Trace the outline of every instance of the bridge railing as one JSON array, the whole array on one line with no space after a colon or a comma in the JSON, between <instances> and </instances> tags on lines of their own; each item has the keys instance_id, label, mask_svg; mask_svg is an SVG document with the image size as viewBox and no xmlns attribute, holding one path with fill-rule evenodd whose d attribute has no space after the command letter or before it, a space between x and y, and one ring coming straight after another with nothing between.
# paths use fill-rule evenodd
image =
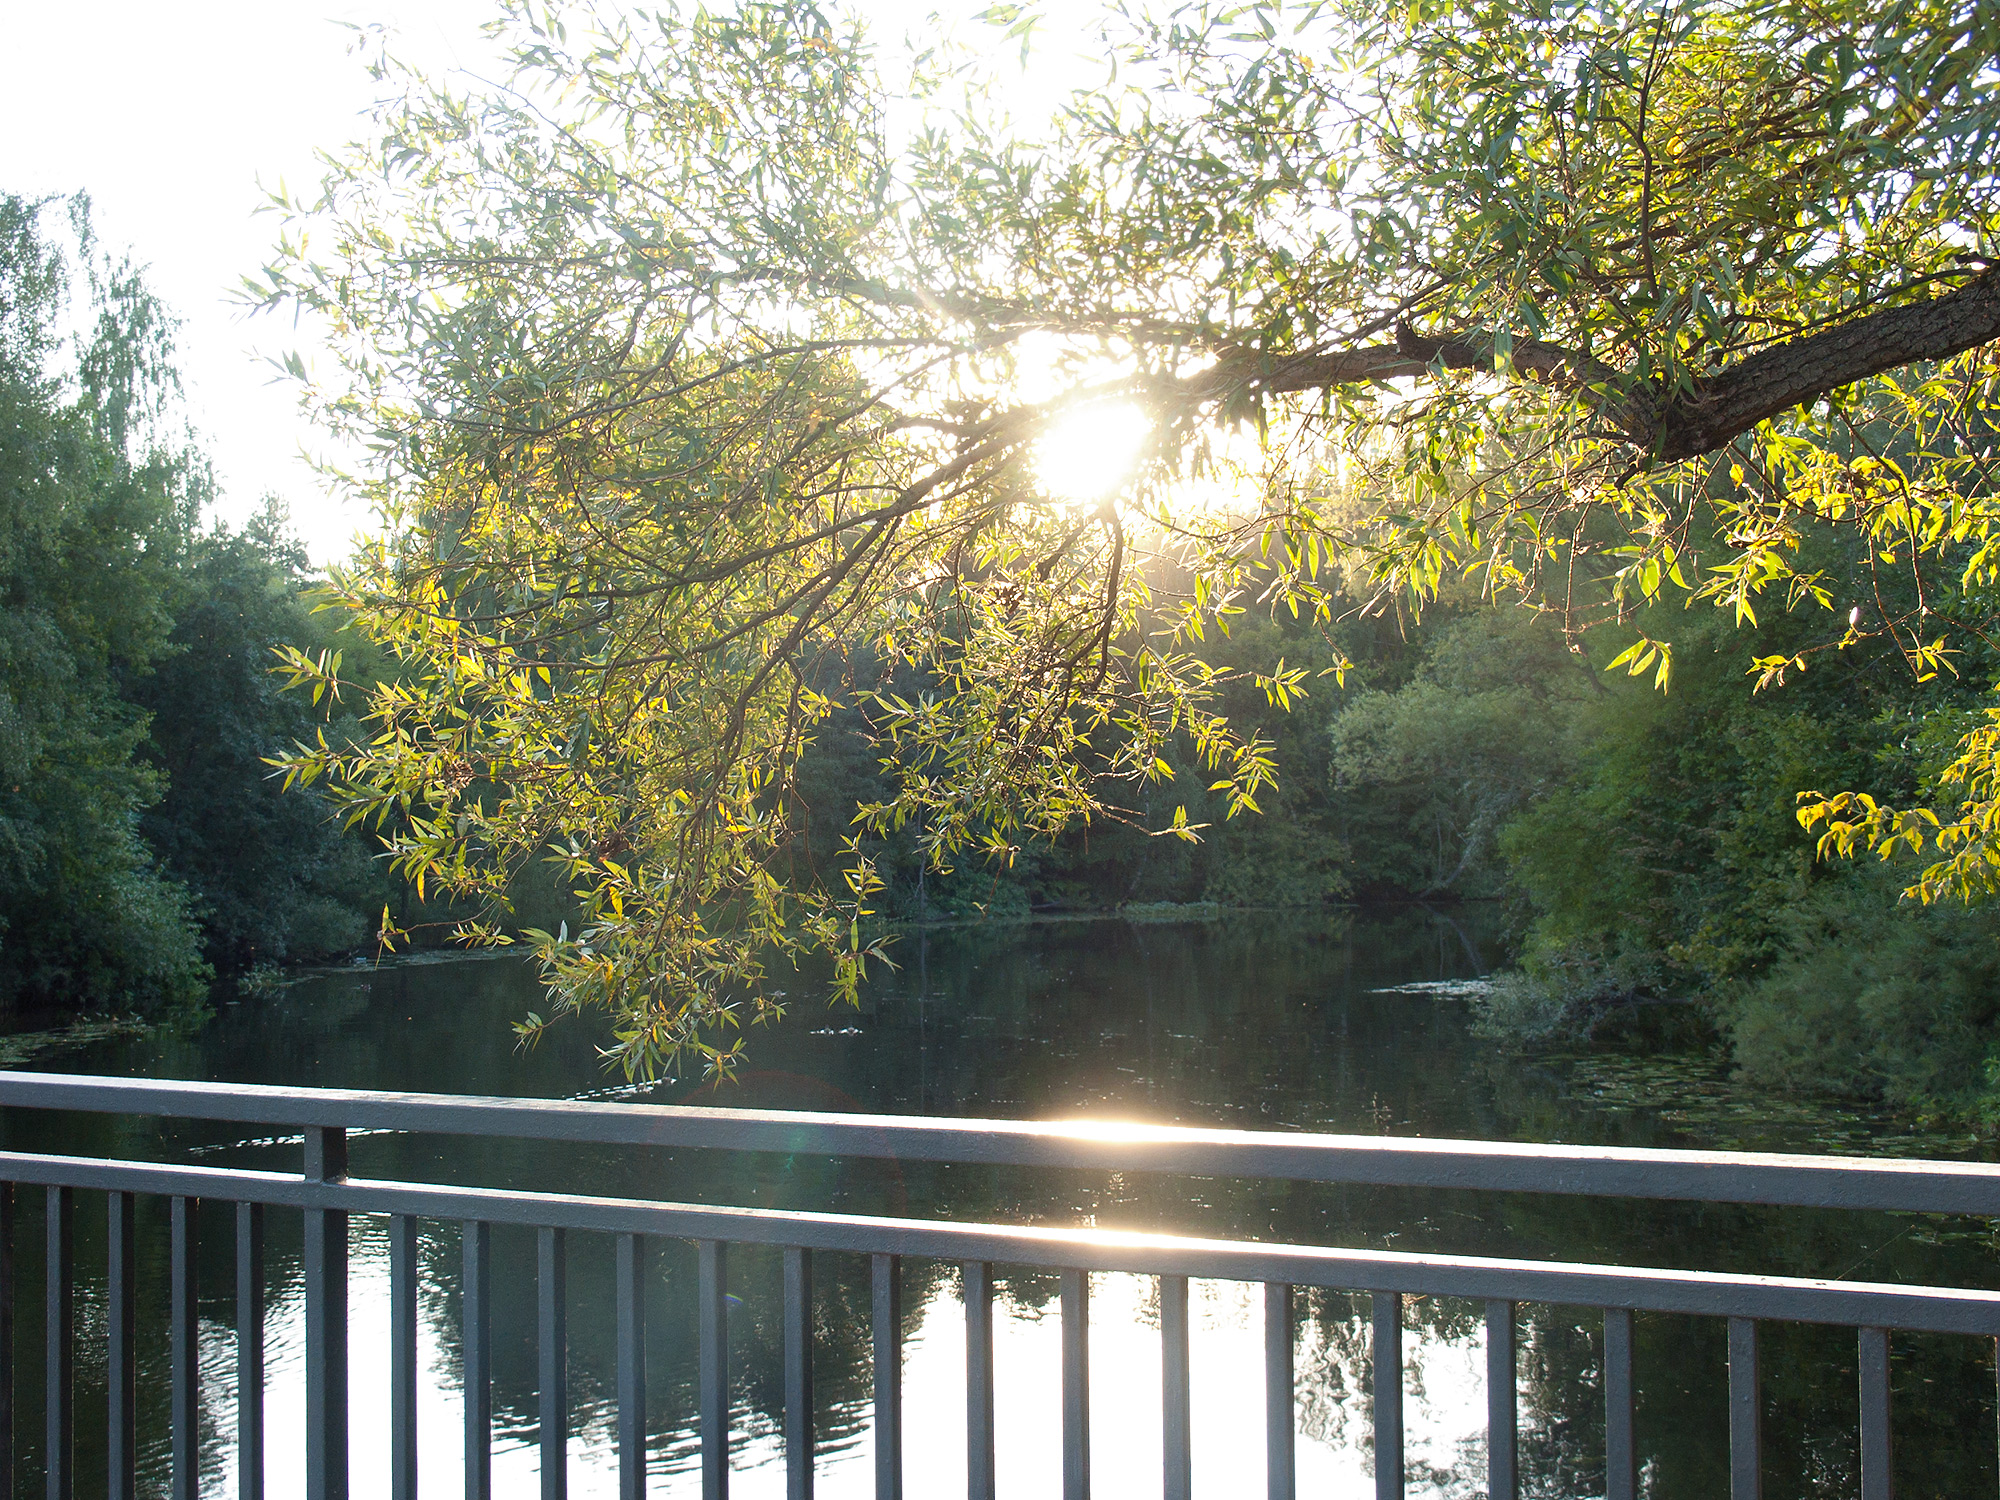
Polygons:
<instances>
[{"instance_id":1,"label":"bridge railing","mask_svg":"<svg viewBox=\"0 0 2000 1500\"><path fill-rule=\"evenodd\" d=\"M900 1282L907 1257L959 1265L966 1321L969 1500L995 1500L992 1269L998 1263L1060 1272L1064 1500L1085 1500L1090 1489L1089 1297L1091 1273L1127 1271L1160 1279L1164 1496L1192 1495L1188 1278L1263 1284L1267 1485L1272 1500L1294 1496L1293 1290L1311 1286L1372 1294L1375 1483L1378 1500L1404 1494L1402 1301L1415 1294L1483 1301L1487 1334L1489 1495L1516 1495L1515 1338L1519 1303L1578 1305L1602 1309L1607 1500L1637 1500L1632 1321L1635 1311L1690 1314L1727 1320L1731 1497L1761 1496L1758 1324L1769 1321L1833 1324L1857 1331L1862 1500L1891 1496L1889 1350L1895 1330L2000 1338L2000 1293L1982 1290L1365 1250L1165 1235L785 1211L354 1178L346 1170L348 1133L390 1131L582 1143L1171 1173L1237 1178L2000 1216L2000 1166L1971 1163L1624 1149L1112 1125L940 1119L242 1086L0 1072L0 1106L249 1123L301 1132L303 1164L298 1174L0 1151L0 1352L13 1349L16 1188L46 1191L45 1459L50 1500L74 1493L75 1193L107 1193L108 1494L135 1495L135 1196L169 1200L172 1496L195 1500L199 1487L195 1230L198 1206L231 1208L236 1231L237 1473L242 1500L261 1500L263 1473L262 1216L272 1207L304 1215L306 1490L316 1500L348 1496L347 1246L351 1214L389 1216L391 1495L417 1496L417 1230L422 1219L461 1223L465 1495L491 1494L491 1225L538 1231L539 1435L543 1500L563 1500L568 1446L565 1307L566 1236L586 1232L616 1240L618 1493L632 1500L646 1493L645 1270L652 1241L687 1240L697 1245L701 1467L704 1500L725 1500L729 1480L728 1251L733 1244L777 1247L783 1256L784 1439L790 1500L809 1500L814 1485L812 1272L816 1253L871 1259L875 1489L879 1500L903 1495ZM0 1470L14 1494L14 1367L0 1358Z\"/></svg>"}]
</instances>

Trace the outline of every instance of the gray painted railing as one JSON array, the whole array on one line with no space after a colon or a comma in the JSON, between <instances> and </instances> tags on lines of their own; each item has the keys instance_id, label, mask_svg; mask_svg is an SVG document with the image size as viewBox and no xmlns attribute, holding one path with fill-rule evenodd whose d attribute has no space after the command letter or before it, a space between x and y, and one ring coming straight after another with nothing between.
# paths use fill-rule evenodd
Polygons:
<instances>
[{"instance_id":1,"label":"gray painted railing","mask_svg":"<svg viewBox=\"0 0 2000 1500\"><path fill-rule=\"evenodd\" d=\"M729 1245L777 1246L783 1253L784 1436L790 1500L813 1494L811 1259L819 1251L871 1257L876 1496L901 1499L900 1262L907 1257L960 1263L967 1323L967 1427L969 1500L994 1500L993 1265L1060 1271L1064 1500L1089 1495L1089 1275L1114 1271L1158 1276L1163 1355L1163 1464L1165 1500L1191 1496L1188 1277L1264 1284L1268 1494L1293 1500L1293 1288L1313 1286L1372 1293L1377 1500L1403 1495L1401 1329L1405 1295L1450 1295L1486 1303L1490 1496L1516 1495L1516 1304L1554 1303L1603 1309L1608 1500L1636 1500L1631 1318L1635 1311L1693 1314L1728 1320L1731 1500L1761 1496L1757 1324L1787 1320L1854 1327L1858 1339L1862 1500L1890 1497L1889 1344L1895 1329L2000 1338L2000 1292L1348 1249L1160 1235L764 1210L352 1178L347 1171L347 1131L406 1131L537 1140L1173 1173L1318 1182L2000 1216L2000 1168L1986 1164L1620 1149L1149 1127L958 1120L236 1086L0 1072L0 1105L252 1123L302 1129L305 1151L299 1175L0 1151L0 1351L13 1348L15 1187L47 1190L46 1468L50 1500L73 1494L74 1192L108 1193L109 1495L134 1495L134 1195L170 1199L172 1496L197 1495L196 1205L233 1205L236 1234L238 1471L242 1500L262 1500L262 1213L270 1206L304 1213L308 1494L318 1500L347 1496L347 1218L387 1214L391 1264L391 1469L394 1500L416 1496L417 1225L422 1218L463 1223L462 1319L466 1497L490 1496L490 1225L532 1226L538 1233L541 1495L561 1500L566 1486L565 1255L571 1231L616 1237L619 1495L636 1500L645 1492L645 1273L649 1240L690 1240L698 1246L699 1399L704 1500L726 1500L729 1465L726 1315ZM13 1494L13 1365L0 1358L0 1467Z\"/></svg>"}]
</instances>

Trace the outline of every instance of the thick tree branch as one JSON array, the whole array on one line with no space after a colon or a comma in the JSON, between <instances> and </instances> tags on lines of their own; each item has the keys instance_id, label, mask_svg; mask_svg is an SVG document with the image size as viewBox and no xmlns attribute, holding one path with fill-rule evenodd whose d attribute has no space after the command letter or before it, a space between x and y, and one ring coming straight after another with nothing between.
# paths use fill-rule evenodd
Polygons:
<instances>
[{"instance_id":1,"label":"thick tree branch","mask_svg":"<svg viewBox=\"0 0 2000 1500\"><path fill-rule=\"evenodd\" d=\"M1395 343L1266 359L1250 351L1232 351L1211 368L1182 383L1185 393L1195 399L1211 399L1246 386L1272 393L1295 393L1425 374L1439 366L1449 369L1492 369L1496 344L1491 334L1439 339L1417 334L1406 325L1399 328ZM1515 370L1564 387L1618 382L1618 373L1587 355L1540 339L1515 339L1509 352Z\"/></svg>"},{"instance_id":2,"label":"thick tree branch","mask_svg":"<svg viewBox=\"0 0 2000 1500\"><path fill-rule=\"evenodd\" d=\"M1943 296L1879 311L1760 351L1696 383L1691 394L1657 405L1617 394L1631 388L1632 381L1586 353L1536 339L1515 339L1510 349L1514 371L1562 389L1593 391L1602 411L1634 444L1671 463L1718 449L1759 423L1862 379L1910 364L1938 361L2000 339L2000 267ZM1423 336L1403 326L1394 343L1276 358L1233 350L1211 368L1178 383L1181 396L1199 402L1245 390L1290 394L1426 374L1436 369L1492 369L1497 349L1492 335Z\"/></svg>"},{"instance_id":3,"label":"thick tree branch","mask_svg":"<svg viewBox=\"0 0 2000 1500\"><path fill-rule=\"evenodd\" d=\"M1656 453L1670 463L1715 450L1764 421L1862 379L1913 363L1942 360L2000 339L2000 270L1990 270L1948 295L1880 311L1822 331L1767 348L1697 383L1694 393L1671 404L1661 415Z\"/></svg>"},{"instance_id":4,"label":"thick tree branch","mask_svg":"<svg viewBox=\"0 0 2000 1500\"><path fill-rule=\"evenodd\" d=\"M1398 326L1395 343L1271 358L1252 351L1230 351L1214 366L1178 383L1178 395L1196 402L1219 399L1243 390L1276 393L1299 393L1429 374L1437 369L1493 370L1498 346L1490 333L1439 338L1418 334L1405 323ZM1539 339L1513 339L1507 355L1515 372L1559 389L1592 391L1601 413L1638 442L1649 441L1650 419L1622 394L1626 378L1586 353Z\"/></svg>"}]
</instances>

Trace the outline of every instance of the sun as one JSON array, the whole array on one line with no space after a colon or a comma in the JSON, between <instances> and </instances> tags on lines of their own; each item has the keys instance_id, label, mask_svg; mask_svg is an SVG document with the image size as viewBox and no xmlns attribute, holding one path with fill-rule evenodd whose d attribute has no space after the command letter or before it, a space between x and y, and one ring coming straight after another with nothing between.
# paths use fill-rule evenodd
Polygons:
<instances>
[{"instance_id":1,"label":"sun","mask_svg":"<svg viewBox=\"0 0 2000 1500\"><path fill-rule=\"evenodd\" d=\"M1128 402L1106 402L1083 407L1060 418L1036 443L1036 472L1050 497L1073 503L1093 503L1116 493L1131 477L1154 430L1152 421L1138 405Z\"/></svg>"}]
</instances>

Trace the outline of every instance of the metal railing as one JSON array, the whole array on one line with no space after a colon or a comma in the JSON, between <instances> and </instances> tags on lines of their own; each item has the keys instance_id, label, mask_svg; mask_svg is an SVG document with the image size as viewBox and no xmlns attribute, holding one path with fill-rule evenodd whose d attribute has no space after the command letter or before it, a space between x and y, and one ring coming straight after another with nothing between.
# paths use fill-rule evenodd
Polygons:
<instances>
[{"instance_id":1,"label":"metal railing","mask_svg":"<svg viewBox=\"0 0 2000 1500\"><path fill-rule=\"evenodd\" d=\"M1093 1271L1159 1277L1165 1498L1187 1500L1192 1491L1187 1279L1211 1278L1264 1285L1267 1487L1272 1500L1294 1496L1293 1289L1304 1286L1372 1293L1375 1488L1380 1500L1402 1496L1403 1298L1452 1295L1486 1304L1489 1495L1511 1500L1517 1488L1516 1304L1566 1304L1602 1309L1607 1500L1636 1500L1632 1314L1643 1311L1727 1319L1731 1497L1761 1496L1759 1322L1827 1323L1857 1330L1862 1500L1891 1496L1889 1357L1892 1330L2000 1337L2000 1293L1977 1290L1349 1249L1151 1234L769 1210L351 1178L346 1133L394 1131L561 1142L1130 1171L1311 1182L2000 1216L2000 1166L1971 1163L1577 1147L1216 1130L917 1118L239 1086L0 1072L0 1106L252 1123L304 1132L300 1174L0 1151L0 1351L13 1349L15 1187L47 1190L46 1468L50 1500L73 1494L74 1193L107 1192L108 1492L117 1500L135 1494L134 1198L144 1193L169 1199L172 1496L197 1497L196 1204L235 1206L238 1485L243 1500L261 1500L263 1473L262 1215L267 1207L303 1212L307 1494L319 1500L348 1495L347 1249L350 1214L389 1216L392 1496L416 1496L417 1232L420 1219L460 1222L466 1496L491 1495L491 1225L525 1226L538 1231L539 1435L543 1500L566 1494L566 1235L576 1231L616 1237L618 1494L636 1500L646 1492L645 1288L649 1241L690 1240L697 1246L701 1471L704 1500L725 1500L729 1478L728 1247L776 1246L783 1254L784 1443L790 1500L809 1500L814 1485L812 1268L818 1251L871 1258L875 1492L880 1500L902 1497L901 1284L904 1257L959 1264L966 1320L969 1500L994 1500L995 1460L992 1275L996 1263L1060 1271L1064 1500L1086 1500L1090 1486L1089 1291ZM13 1362L0 1358L0 1468L14 1493Z\"/></svg>"}]
</instances>

